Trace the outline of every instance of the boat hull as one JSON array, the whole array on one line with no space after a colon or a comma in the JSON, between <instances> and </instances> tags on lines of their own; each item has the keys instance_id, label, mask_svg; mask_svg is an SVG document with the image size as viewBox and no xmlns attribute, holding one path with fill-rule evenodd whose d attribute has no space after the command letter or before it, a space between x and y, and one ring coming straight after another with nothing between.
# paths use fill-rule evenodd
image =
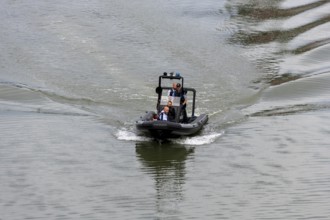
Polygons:
<instances>
[{"instance_id":1,"label":"boat hull","mask_svg":"<svg viewBox=\"0 0 330 220\"><path fill-rule=\"evenodd\" d=\"M147 112L141 119L136 122L136 128L140 131L149 133L151 136L159 138L176 137L193 135L200 131L207 122L208 120L208 115L204 114L201 115L192 119L187 123L180 123L168 121L152 120L153 112Z\"/></svg>"}]
</instances>

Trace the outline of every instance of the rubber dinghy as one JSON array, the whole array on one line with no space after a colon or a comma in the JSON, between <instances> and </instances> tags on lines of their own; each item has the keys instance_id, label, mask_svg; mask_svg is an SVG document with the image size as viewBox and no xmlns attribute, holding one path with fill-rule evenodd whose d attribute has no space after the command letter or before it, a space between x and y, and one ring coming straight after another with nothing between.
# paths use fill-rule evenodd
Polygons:
<instances>
[{"instance_id":1,"label":"rubber dinghy","mask_svg":"<svg viewBox=\"0 0 330 220\"><path fill-rule=\"evenodd\" d=\"M166 72L163 75L159 76L159 84L156 90L157 95L158 93L157 106L157 111L147 111L145 115L141 116L140 118L136 123L136 127L139 131L150 134L152 136L158 138L162 138L186 136L194 135L201 130L208 120L208 114L202 114L198 116L195 116L195 108L196 90L192 88L188 88L184 87L184 78L177 73L177 74L170 73L168 76ZM168 120L160 120L155 117L160 115L164 107L168 105L168 101L172 101L172 105L174 110L174 116ZM170 90L174 87L164 86L163 87L164 81L170 82L171 85L178 83L181 87L181 91L176 94L170 94ZM187 92L191 98L187 104L188 108L186 109L182 102L184 98L187 99ZM190 94L190 93L192 93L192 98Z\"/></svg>"}]
</instances>

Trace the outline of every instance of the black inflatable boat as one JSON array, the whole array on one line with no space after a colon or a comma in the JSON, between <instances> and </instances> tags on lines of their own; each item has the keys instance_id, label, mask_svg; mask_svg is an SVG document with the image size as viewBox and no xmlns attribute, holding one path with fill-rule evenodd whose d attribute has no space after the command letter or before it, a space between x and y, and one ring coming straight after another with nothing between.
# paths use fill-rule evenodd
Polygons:
<instances>
[{"instance_id":1,"label":"black inflatable boat","mask_svg":"<svg viewBox=\"0 0 330 220\"><path fill-rule=\"evenodd\" d=\"M170 73L170 74L165 73L159 77L159 84L155 91L158 95L157 104L157 111L147 111L145 115L141 116L140 118L136 123L136 128L140 131L151 134L153 137L160 138L187 136L195 134L202 129L208 120L208 114L202 114L198 116L195 116L195 106L196 90L192 88L188 88L184 87L184 78L177 73L177 74ZM159 116L164 108L164 107L168 105L168 101L172 101L172 107L174 110L174 114L172 118L167 120L160 120ZM180 84L182 90L176 94L170 94L174 87L167 86L163 86L164 82L165 80L170 85ZM183 106L182 99L188 99L187 106Z\"/></svg>"}]
</instances>

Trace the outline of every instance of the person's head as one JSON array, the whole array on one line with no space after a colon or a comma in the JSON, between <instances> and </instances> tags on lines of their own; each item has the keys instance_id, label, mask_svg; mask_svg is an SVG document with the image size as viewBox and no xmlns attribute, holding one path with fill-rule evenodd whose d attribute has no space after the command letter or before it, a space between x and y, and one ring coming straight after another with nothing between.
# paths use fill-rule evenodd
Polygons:
<instances>
[{"instance_id":1,"label":"person's head","mask_svg":"<svg viewBox=\"0 0 330 220\"><path fill-rule=\"evenodd\" d=\"M164 107L164 111L167 115L169 111L169 107L167 106Z\"/></svg>"},{"instance_id":2,"label":"person's head","mask_svg":"<svg viewBox=\"0 0 330 220\"><path fill-rule=\"evenodd\" d=\"M171 107L173 103L171 103L173 102L169 100L167 104L168 107Z\"/></svg>"},{"instance_id":3,"label":"person's head","mask_svg":"<svg viewBox=\"0 0 330 220\"><path fill-rule=\"evenodd\" d=\"M181 85L182 84L178 83L176 85L176 89L178 92L181 88Z\"/></svg>"},{"instance_id":4,"label":"person's head","mask_svg":"<svg viewBox=\"0 0 330 220\"><path fill-rule=\"evenodd\" d=\"M174 82L172 85L172 88L175 89L176 89L177 83Z\"/></svg>"}]
</instances>

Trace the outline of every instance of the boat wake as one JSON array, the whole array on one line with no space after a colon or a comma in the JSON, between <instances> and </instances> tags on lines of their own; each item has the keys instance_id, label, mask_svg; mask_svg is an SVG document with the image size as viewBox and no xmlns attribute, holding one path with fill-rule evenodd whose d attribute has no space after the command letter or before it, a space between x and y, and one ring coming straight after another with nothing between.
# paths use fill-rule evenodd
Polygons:
<instances>
[{"instance_id":1,"label":"boat wake","mask_svg":"<svg viewBox=\"0 0 330 220\"><path fill-rule=\"evenodd\" d=\"M214 133L197 136L188 137L184 137L175 139L170 139L166 140L169 141L173 143L184 145L190 145L197 146L210 144L217 140L218 138L224 134L224 132L220 132L222 133ZM140 136L132 131L130 131L126 129L119 129L115 134L116 138L119 140L129 141L140 142L151 142L156 140L155 138L143 136Z\"/></svg>"},{"instance_id":2,"label":"boat wake","mask_svg":"<svg viewBox=\"0 0 330 220\"><path fill-rule=\"evenodd\" d=\"M172 141L175 142L179 144L188 145L192 145L196 146L209 144L213 143L216 139L223 135L224 132L220 133L215 133L198 136L191 137L187 137L179 139L176 139Z\"/></svg>"},{"instance_id":3,"label":"boat wake","mask_svg":"<svg viewBox=\"0 0 330 220\"><path fill-rule=\"evenodd\" d=\"M151 141L152 139L152 138L141 136L138 135L131 131L129 131L125 129L122 129L118 130L115 134L115 135L118 140L133 141Z\"/></svg>"}]
</instances>

